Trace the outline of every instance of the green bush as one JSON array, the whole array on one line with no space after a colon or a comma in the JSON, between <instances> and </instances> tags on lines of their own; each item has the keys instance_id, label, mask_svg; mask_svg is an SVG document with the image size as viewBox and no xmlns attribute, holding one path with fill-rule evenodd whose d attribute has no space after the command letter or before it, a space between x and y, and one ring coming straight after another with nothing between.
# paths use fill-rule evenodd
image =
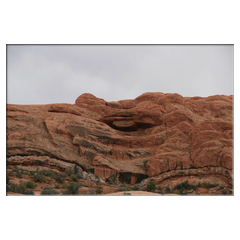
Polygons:
<instances>
[{"instance_id":1,"label":"green bush","mask_svg":"<svg viewBox=\"0 0 240 240\"><path fill-rule=\"evenodd\" d=\"M55 187L55 189L60 189L60 185L56 184Z\"/></svg>"},{"instance_id":2,"label":"green bush","mask_svg":"<svg viewBox=\"0 0 240 240\"><path fill-rule=\"evenodd\" d=\"M74 170L72 169L67 169L65 170L67 175L70 176L74 173Z\"/></svg>"},{"instance_id":3,"label":"green bush","mask_svg":"<svg viewBox=\"0 0 240 240\"><path fill-rule=\"evenodd\" d=\"M76 182L77 180L77 178L75 174L72 174L71 177L72 181Z\"/></svg>"},{"instance_id":4,"label":"green bush","mask_svg":"<svg viewBox=\"0 0 240 240\"><path fill-rule=\"evenodd\" d=\"M131 193L126 193L126 192L122 195L131 195Z\"/></svg>"},{"instance_id":5,"label":"green bush","mask_svg":"<svg viewBox=\"0 0 240 240\"><path fill-rule=\"evenodd\" d=\"M79 194L79 188L81 185L82 184L71 182L70 181L69 185L65 186L66 187L66 191L65 189L64 194L71 195L75 195Z\"/></svg>"},{"instance_id":6,"label":"green bush","mask_svg":"<svg viewBox=\"0 0 240 240\"><path fill-rule=\"evenodd\" d=\"M28 195L35 195L33 191L28 189L24 192L23 193L23 194Z\"/></svg>"},{"instance_id":7,"label":"green bush","mask_svg":"<svg viewBox=\"0 0 240 240\"><path fill-rule=\"evenodd\" d=\"M16 165L15 165L12 171L15 172L19 172L18 166Z\"/></svg>"},{"instance_id":8,"label":"green bush","mask_svg":"<svg viewBox=\"0 0 240 240\"><path fill-rule=\"evenodd\" d=\"M113 184L117 182L116 181L117 179L116 174L113 174L111 175L107 178L106 179L108 182Z\"/></svg>"},{"instance_id":9,"label":"green bush","mask_svg":"<svg viewBox=\"0 0 240 240\"><path fill-rule=\"evenodd\" d=\"M26 185L27 188L34 188L34 184L31 182L27 182Z\"/></svg>"},{"instance_id":10,"label":"green bush","mask_svg":"<svg viewBox=\"0 0 240 240\"><path fill-rule=\"evenodd\" d=\"M35 174L33 180L34 178L34 182L44 182L45 180L45 179L44 175L40 174L36 173L38 174Z\"/></svg>"},{"instance_id":11,"label":"green bush","mask_svg":"<svg viewBox=\"0 0 240 240\"><path fill-rule=\"evenodd\" d=\"M173 190L179 190L179 193L182 194L183 194L187 191L193 189L193 190L197 190L197 187L188 183L188 180L185 181L180 184L177 184L174 188Z\"/></svg>"},{"instance_id":12,"label":"green bush","mask_svg":"<svg viewBox=\"0 0 240 240\"><path fill-rule=\"evenodd\" d=\"M78 168L76 164L74 167L74 173L76 176L78 172Z\"/></svg>"},{"instance_id":13,"label":"green bush","mask_svg":"<svg viewBox=\"0 0 240 240\"><path fill-rule=\"evenodd\" d=\"M26 190L26 185L21 183L18 185L16 184L12 184L11 187L11 191L16 193L20 193L23 194Z\"/></svg>"},{"instance_id":14,"label":"green bush","mask_svg":"<svg viewBox=\"0 0 240 240\"><path fill-rule=\"evenodd\" d=\"M54 188L50 187L44 187L44 188L41 193L41 195L55 195L59 194Z\"/></svg>"},{"instance_id":15,"label":"green bush","mask_svg":"<svg viewBox=\"0 0 240 240\"><path fill-rule=\"evenodd\" d=\"M132 187L132 190L136 191L140 191L140 190L139 186L135 185Z\"/></svg>"},{"instance_id":16,"label":"green bush","mask_svg":"<svg viewBox=\"0 0 240 240\"><path fill-rule=\"evenodd\" d=\"M17 172L16 175L16 177L21 178L22 178L22 174L19 172Z\"/></svg>"},{"instance_id":17,"label":"green bush","mask_svg":"<svg viewBox=\"0 0 240 240\"><path fill-rule=\"evenodd\" d=\"M41 174L45 176L52 177L54 178L56 174L55 172L48 170L43 170L39 171L39 174Z\"/></svg>"},{"instance_id":18,"label":"green bush","mask_svg":"<svg viewBox=\"0 0 240 240\"><path fill-rule=\"evenodd\" d=\"M143 162L144 166L145 168L146 166L146 165L148 161L149 160L146 160Z\"/></svg>"},{"instance_id":19,"label":"green bush","mask_svg":"<svg viewBox=\"0 0 240 240\"><path fill-rule=\"evenodd\" d=\"M63 180L62 176L58 175L55 177L55 180L59 183L64 183L64 178Z\"/></svg>"},{"instance_id":20,"label":"green bush","mask_svg":"<svg viewBox=\"0 0 240 240\"><path fill-rule=\"evenodd\" d=\"M95 190L96 194L100 194L104 191L103 190L99 188Z\"/></svg>"},{"instance_id":21,"label":"green bush","mask_svg":"<svg viewBox=\"0 0 240 240\"><path fill-rule=\"evenodd\" d=\"M18 191L18 185L13 183L12 185L11 183L11 191L17 193Z\"/></svg>"},{"instance_id":22,"label":"green bush","mask_svg":"<svg viewBox=\"0 0 240 240\"><path fill-rule=\"evenodd\" d=\"M217 186L217 184L212 184L208 182L203 184L203 188L209 189Z\"/></svg>"},{"instance_id":23,"label":"green bush","mask_svg":"<svg viewBox=\"0 0 240 240\"><path fill-rule=\"evenodd\" d=\"M170 189L168 185L165 189L166 194L167 193L170 193Z\"/></svg>"},{"instance_id":24,"label":"green bush","mask_svg":"<svg viewBox=\"0 0 240 240\"><path fill-rule=\"evenodd\" d=\"M155 191L156 187L154 182L151 180L149 184L147 186L147 190L148 192L152 192Z\"/></svg>"}]
</instances>

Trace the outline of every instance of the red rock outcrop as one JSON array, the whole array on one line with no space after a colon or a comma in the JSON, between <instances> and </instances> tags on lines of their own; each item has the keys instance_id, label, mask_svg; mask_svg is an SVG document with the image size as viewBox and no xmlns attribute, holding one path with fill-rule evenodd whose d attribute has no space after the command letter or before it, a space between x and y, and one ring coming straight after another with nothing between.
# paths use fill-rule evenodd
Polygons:
<instances>
[{"instance_id":1,"label":"red rock outcrop","mask_svg":"<svg viewBox=\"0 0 240 240\"><path fill-rule=\"evenodd\" d=\"M79 166L85 171L93 173L102 178L106 178L115 173L119 181L133 184L139 183L146 178L155 178L157 182L181 176L211 175L222 179L229 184L232 184L233 161L233 96L218 95L207 97L183 97L178 94L167 94L156 92L158 93L145 93L133 100L126 100L115 102L107 102L90 94L83 94L77 98L75 104L22 105L7 104L7 165L17 164L14 156L21 156L21 162L26 157L25 164L29 163L29 156L36 157L43 156ZM43 166L49 164L46 160L37 163ZM60 163L59 168L65 165Z\"/></svg>"}]
</instances>

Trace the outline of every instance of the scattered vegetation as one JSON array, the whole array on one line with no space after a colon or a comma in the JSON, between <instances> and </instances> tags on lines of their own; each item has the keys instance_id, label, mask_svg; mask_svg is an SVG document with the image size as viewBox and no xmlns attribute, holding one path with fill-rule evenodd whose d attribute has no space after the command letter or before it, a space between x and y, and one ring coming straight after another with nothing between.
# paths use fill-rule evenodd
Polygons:
<instances>
[{"instance_id":1,"label":"scattered vegetation","mask_svg":"<svg viewBox=\"0 0 240 240\"><path fill-rule=\"evenodd\" d=\"M10 189L8 189L9 191L22 194L30 195L34 195L34 192L28 189L27 188L27 183L20 183L19 185L17 184L11 184L11 185Z\"/></svg>"},{"instance_id":2,"label":"scattered vegetation","mask_svg":"<svg viewBox=\"0 0 240 240\"><path fill-rule=\"evenodd\" d=\"M223 195L227 195L227 191L228 190L224 189L221 191Z\"/></svg>"},{"instance_id":3,"label":"scattered vegetation","mask_svg":"<svg viewBox=\"0 0 240 240\"><path fill-rule=\"evenodd\" d=\"M60 185L58 184L56 184L55 187L55 189L60 189Z\"/></svg>"},{"instance_id":4,"label":"scattered vegetation","mask_svg":"<svg viewBox=\"0 0 240 240\"><path fill-rule=\"evenodd\" d=\"M156 188L155 183L151 180L149 184L147 186L147 191L150 192L154 192Z\"/></svg>"},{"instance_id":5,"label":"scattered vegetation","mask_svg":"<svg viewBox=\"0 0 240 240\"><path fill-rule=\"evenodd\" d=\"M123 195L131 195L131 193L127 193L125 191Z\"/></svg>"},{"instance_id":6,"label":"scattered vegetation","mask_svg":"<svg viewBox=\"0 0 240 240\"><path fill-rule=\"evenodd\" d=\"M26 188L32 188L30 189L34 188L34 184L33 183L29 181L30 182L26 182Z\"/></svg>"},{"instance_id":7,"label":"scattered vegetation","mask_svg":"<svg viewBox=\"0 0 240 240\"><path fill-rule=\"evenodd\" d=\"M72 174L71 177L72 181L77 182L77 178L75 174Z\"/></svg>"},{"instance_id":8,"label":"scattered vegetation","mask_svg":"<svg viewBox=\"0 0 240 240\"><path fill-rule=\"evenodd\" d=\"M45 176L41 174L37 173L36 173L33 178L34 182L44 182L45 180Z\"/></svg>"},{"instance_id":9,"label":"scattered vegetation","mask_svg":"<svg viewBox=\"0 0 240 240\"><path fill-rule=\"evenodd\" d=\"M33 191L28 189L22 194L29 195L35 195Z\"/></svg>"},{"instance_id":10,"label":"scattered vegetation","mask_svg":"<svg viewBox=\"0 0 240 240\"><path fill-rule=\"evenodd\" d=\"M170 193L170 189L168 185L165 189L165 193Z\"/></svg>"},{"instance_id":11,"label":"scattered vegetation","mask_svg":"<svg viewBox=\"0 0 240 240\"><path fill-rule=\"evenodd\" d=\"M109 184L116 184L117 179L116 174L113 174L111 175L107 178L105 179L107 180Z\"/></svg>"},{"instance_id":12,"label":"scattered vegetation","mask_svg":"<svg viewBox=\"0 0 240 240\"><path fill-rule=\"evenodd\" d=\"M203 183L203 188L209 189L217 186L219 184L212 184L208 182L206 183L207 182Z\"/></svg>"},{"instance_id":13,"label":"scattered vegetation","mask_svg":"<svg viewBox=\"0 0 240 240\"><path fill-rule=\"evenodd\" d=\"M95 190L96 194L102 194L103 190L99 188Z\"/></svg>"},{"instance_id":14,"label":"scattered vegetation","mask_svg":"<svg viewBox=\"0 0 240 240\"><path fill-rule=\"evenodd\" d=\"M17 172L16 175L16 177L21 178L22 178L22 174L19 172Z\"/></svg>"},{"instance_id":15,"label":"scattered vegetation","mask_svg":"<svg viewBox=\"0 0 240 240\"><path fill-rule=\"evenodd\" d=\"M54 171L46 170L43 170L39 171L39 174L50 177L54 178L56 174Z\"/></svg>"},{"instance_id":16,"label":"scattered vegetation","mask_svg":"<svg viewBox=\"0 0 240 240\"><path fill-rule=\"evenodd\" d=\"M69 184L65 186L66 190L62 193L64 194L69 195L75 195L79 194L79 188L81 185L81 184L73 182L70 182Z\"/></svg>"},{"instance_id":17,"label":"scattered vegetation","mask_svg":"<svg viewBox=\"0 0 240 240\"><path fill-rule=\"evenodd\" d=\"M47 186L46 188L45 186L41 193L41 195L55 195L60 194L52 187Z\"/></svg>"},{"instance_id":18,"label":"scattered vegetation","mask_svg":"<svg viewBox=\"0 0 240 240\"><path fill-rule=\"evenodd\" d=\"M146 163L147 165L148 160L146 160L143 162L145 169L146 167Z\"/></svg>"},{"instance_id":19,"label":"scattered vegetation","mask_svg":"<svg viewBox=\"0 0 240 240\"><path fill-rule=\"evenodd\" d=\"M74 169L74 173L76 176L78 172L78 168L76 164L75 164Z\"/></svg>"},{"instance_id":20,"label":"scattered vegetation","mask_svg":"<svg viewBox=\"0 0 240 240\"><path fill-rule=\"evenodd\" d=\"M12 171L15 172L19 172L18 166L16 165L15 165Z\"/></svg>"},{"instance_id":21,"label":"scattered vegetation","mask_svg":"<svg viewBox=\"0 0 240 240\"><path fill-rule=\"evenodd\" d=\"M57 174L55 178L56 182L60 183L64 183L64 181L63 177L59 174L58 175Z\"/></svg>"},{"instance_id":22,"label":"scattered vegetation","mask_svg":"<svg viewBox=\"0 0 240 240\"><path fill-rule=\"evenodd\" d=\"M132 190L136 191L140 191L140 190L139 186L135 185L132 187Z\"/></svg>"},{"instance_id":23,"label":"scattered vegetation","mask_svg":"<svg viewBox=\"0 0 240 240\"><path fill-rule=\"evenodd\" d=\"M177 184L174 188L173 190L178 190L180 194L185 194L186 192L187 191L193 189L193 190L197 190L197 187L188 183L188 180L185 181L180 184Z\"/></svg>"},{"instance_id":24,"label":"scattered vegetation","mask_svg":"<svg viewBox=\"0 0 240 240\"><path fill-rule=\"evenodd\" d=\"M69 168L70 169L67 169L65 170L67 175L70 177L73 173L74 175L74 170Z\"/></svg>"},{"instance_id":25,"label":"scattered vegetation","mask_svg":"<svg viewBox=\"0 0 240 240\"><path fill-rule=\"evenodd\" d=\"M116 189L119 191L131 191L132 189L132 187L130 186L125 185L127 184L120 184L120 188Z\"/></svg>"}]
</instances>

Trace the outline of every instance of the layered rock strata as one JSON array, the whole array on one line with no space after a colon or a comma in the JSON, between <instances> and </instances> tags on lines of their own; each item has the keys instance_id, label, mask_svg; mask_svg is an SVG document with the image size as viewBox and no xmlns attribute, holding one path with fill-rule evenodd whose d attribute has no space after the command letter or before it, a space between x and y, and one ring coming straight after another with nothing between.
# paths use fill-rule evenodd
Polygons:
<instances>
[{"instance_id":1,"label":"layered rock strata","mask_svg":"<svg viewBox=\"0 0 240 240\"><path fill-rule=\"evenodd\" d=\"M155 93L145 93L133 100L126 100L115 102L107 102L90 94L83 94L77 98L75 104L22 105L7 104L7 166L16 165L34 165L45 166L62 170L76 164L83 171L97 175L101 179L109 178L112 174L116 174L118 181L130 184L139 184L145 179L156 179L156 184L168 178L176 178L182 175L195 176L199 175L210 176L221 179L229 185L233 185L233 96L218 95L207 97L183 97L178 94L166 94L157 92Z\"/></svg>"}]
</instances>

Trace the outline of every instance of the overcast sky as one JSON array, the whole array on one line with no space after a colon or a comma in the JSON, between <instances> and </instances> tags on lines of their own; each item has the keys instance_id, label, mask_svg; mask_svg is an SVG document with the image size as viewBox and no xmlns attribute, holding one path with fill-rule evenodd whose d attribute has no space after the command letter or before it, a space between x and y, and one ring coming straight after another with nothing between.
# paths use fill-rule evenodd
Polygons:
<instances>
[{"instance_id":1,"label":"overcast sky","mask_svg":"<svg viewBox=\"0 0 240 240\"><path fill-rule=\"evenodd\" d=\"M127 99L133 99L145 92L177 93L185 97L200 96L205 97L218 94L233 95L233 45L7 45L7 103L16 104L38 104L61 103L74 103L78 96L84 93L93 93L96 97L105 99L107 101L115 101Z\"/></svg>"}]
</instances>

